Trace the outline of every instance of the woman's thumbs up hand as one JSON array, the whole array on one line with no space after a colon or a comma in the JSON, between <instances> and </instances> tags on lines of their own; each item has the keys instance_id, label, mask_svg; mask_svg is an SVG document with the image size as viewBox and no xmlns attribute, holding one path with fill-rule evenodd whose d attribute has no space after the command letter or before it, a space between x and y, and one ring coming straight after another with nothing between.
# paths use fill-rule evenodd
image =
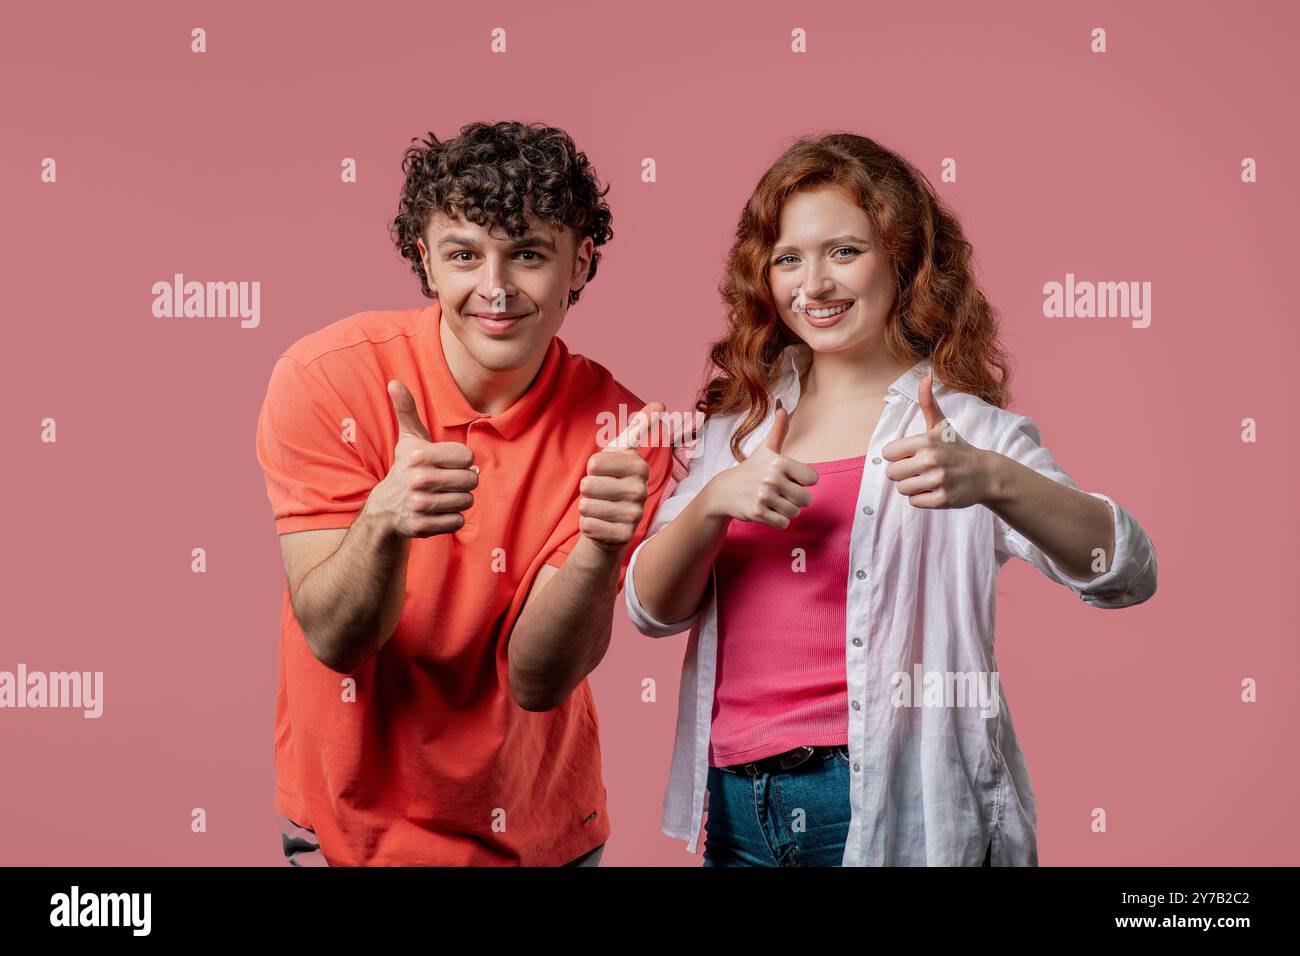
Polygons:
<instances>
[{"instance_id":1,"label":"woman's thumbs up hand","mask_svg":"<svg viewBox=\"0 0 1300 956\"><path fill-rule=\"evenodd\" d=\"M789 415L778 399L772 427L765 439L746 460L717 474L700 494L705 497L707 513L711 516L755 522L782 529L787 528L800 511L812 503L812 494L806 489L818 481L820 474L811 466L784 455L781 450L789 427Z\"/></svg>"},{"instance_id":2,"label":"woman's thumbs up hand","mask_svg":"<svg viewBox=\"0 0 1300 956\"><path fill-rule=\"evenodd\" d=\"M896 491L908 497L909 503L918 508L964 508L987 500L991 497L992 479L990 453L970 445L957 434L952 423L945 418L933 394L933 375L928 373L921 383L918 397L927 425L926 432L892 441L885 445L880 454L891 463L885 468L885 476L896 483Z\"/></svg>"}]
</instances>

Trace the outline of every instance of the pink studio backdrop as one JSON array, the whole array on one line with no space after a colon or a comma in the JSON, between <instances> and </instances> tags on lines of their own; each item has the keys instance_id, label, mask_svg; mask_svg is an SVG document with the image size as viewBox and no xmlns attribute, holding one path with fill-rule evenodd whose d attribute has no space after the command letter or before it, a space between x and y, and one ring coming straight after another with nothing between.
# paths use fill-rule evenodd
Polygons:
<instances>
[{"instance_id":1,"label":"pink studio backdrop","mask_svg":"<svg viewBox=\"0 0 1300 956\"><path fill-rule=\"evenodd\" d=\"M873 137L917 163L963 220L1016 362L1012 407L1040 422L1044 442L1084 489L1108 492L1139 518L1158 549L1161 584L1153 601L1118 612L1090 608L1028 566L1013 561L999 579L998 663L1038 797L1043 865L1275 865L1300 863L1296 762L1300 659L1291 601L1296 521L1292 365L1298 338L1293 303L1297 177L1295 8L1281 3L532 4L273 3L9 4L0 17L0 86L6 94L0 189L7 308L3 416L6 453L5 627L0 638L0 669L104 671L104 715L95 721L69 710L0 710L0 865L283 864L273 804L272 724L283 569L254 446L254 424L274 359L296 338L358 310L422 306L417 281L388 239L407 143L430 129L447 138L472 119L541 121L568 129L608 183L616 240L560 335L643 396L685 409L724 317L715 288L739 211L762 170L796 135L844 129ZM633 631L619 602L612 651L594 675L613 832L604 865L699 865L659 829L686 635L655 641ZM261 282L261 321L153 317L151 286L179 272L193 280ZM1043 284L1076 280L1151 282L1151 320L1044 317ZM489 52L492 28L507 30L507 54ZM1092 28L1106 28L1108 52L1090 53ZM207 29L207 53L190 52L192 28ZM359 182L340 182L343 158L356 158ZM807 53L790 52L792 29L807 30ZM658 182L641 182L642 158L656 159ZM39 440L44 418L57 420L57 444ZM658 702L641 702L643 678L657 680ZM191 810L206 810L207 833L191 833ZM1240 700L1245 677L1258 681L1258 702ZM45 157L57 160L57 183L40 181ZM207 573L190 571L195 547L207 550ZM1241 181L1244 158L1258 162L1258 182ZM1107 833L1090 831L1096 807L1107 810ZM1246 417L1257 419L1258 442L1241 440ZM944 158L956 160L958 181L942 182Z\"/></svg>"}]
</instances>

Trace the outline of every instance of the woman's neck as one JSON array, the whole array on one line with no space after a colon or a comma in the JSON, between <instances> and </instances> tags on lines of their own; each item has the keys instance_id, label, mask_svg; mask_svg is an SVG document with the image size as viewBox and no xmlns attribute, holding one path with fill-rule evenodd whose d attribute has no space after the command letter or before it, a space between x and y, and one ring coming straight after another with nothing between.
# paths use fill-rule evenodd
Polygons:
<instances>
[{"instance_id":1,"label":"woman's neck","mask_svg":"<svg viewBox=\"0 0 1300 956\"><path fill-rule=\"evenodd\" d=\"M813 353L811 361L801 380L801 398L815 399L820 402L841 402L882 401L887 395L889 388L913 363L901 363L888 354L882 347L859 355L850 355L837 352Z\"/></svg>"}]
</instances>

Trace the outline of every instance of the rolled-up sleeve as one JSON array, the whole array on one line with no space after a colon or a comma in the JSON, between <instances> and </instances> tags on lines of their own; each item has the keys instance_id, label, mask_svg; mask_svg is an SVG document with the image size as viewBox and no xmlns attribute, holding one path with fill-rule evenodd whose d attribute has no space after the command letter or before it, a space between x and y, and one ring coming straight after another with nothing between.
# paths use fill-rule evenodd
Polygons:
<instances>
[{"instance_id":1,"label":"rolled-up sleeve","mask_svg":"<svg viewBox=\"0 0 1300 956\"><path fill-rule=\"evenodd\" d=\"M637 562L645 546L676 517L690 503L706 484L707 441L714 435L716 419L710 419L703 426L687 472L671 495L662 500L644 538L633 552L627 571L624 584L625 601L629 617L639 632L652 637L668 636L690 629L699 618L708 602L708 590L694 614L682 621L671 623L662 622L649 613L640 602L637 592L635 575Z\"/></svg>"},{"instance_id":2,"label":"rolled-up sleeve","mask_svg":"<svg viewBox=\"0 0 1300 956\"><path fill-rule=\"evenodd\" d=\"M1048 555L995 514L995 549L1001 562L1014 555L1034 566L1051 579L1069 588L1087 605L1102 608L1119 608L1143 603L1156 592L1158 567L1155 549L1145 532L1133 515L1105 494L1090 491L1086 493L1107 502L1114 519L1114 553L1108 571L1089 581L1074 578L1062 571ZM1038 427L1031 418L1020 416L994 450L1043 475L1076 490L1082 490L1056 462L1050 452L1042 445Z\"/></svg>"}]
</instances>

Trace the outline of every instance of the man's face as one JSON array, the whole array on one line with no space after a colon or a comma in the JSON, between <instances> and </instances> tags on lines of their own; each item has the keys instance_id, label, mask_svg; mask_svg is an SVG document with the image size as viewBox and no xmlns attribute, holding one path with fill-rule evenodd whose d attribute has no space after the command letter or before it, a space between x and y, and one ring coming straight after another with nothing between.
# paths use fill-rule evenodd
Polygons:
<instances>
[{"instance_id":1,"label":"man's face","mask_svg":"<svg viewBox=\"0 0 1300 956\"><path fill-rule=\"evenodd\" d=\"M584 285L594 245L589 236L580 241L572 228L550 226L528 213L529 230L520 240L512 240L498 227L492 231L435 210L419 247L429 284L441 303L443 320L471 357L489 371L505 371L520 368L545 351L565 318L570 290L579 290Z\"/></svg>"}]
</instances>

